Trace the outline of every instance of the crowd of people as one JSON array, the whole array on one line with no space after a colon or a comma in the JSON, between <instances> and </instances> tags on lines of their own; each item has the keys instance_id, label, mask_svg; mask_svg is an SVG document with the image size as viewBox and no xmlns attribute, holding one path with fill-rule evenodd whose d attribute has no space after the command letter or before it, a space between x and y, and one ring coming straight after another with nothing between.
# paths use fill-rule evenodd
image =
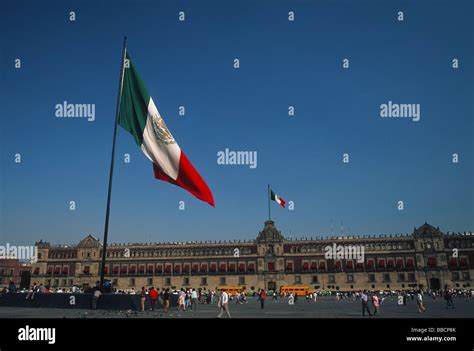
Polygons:
<instances>
[{"instance_id":1,"label":"crowd of people","mask_svg":"<svg viewBox=\"0 0 474 351\"><path fill-rule=\"evenodd\" d=\"M362 308L362 316L379 316L381 306L387 297L396 296L400 305L406 305L408 300L416 301L416 305L419 313L424 313L426 309L424 302L425 296L434 300L438 298L444 298L446 302L446 309L455 309L454 297L460 298L464 297L466 301L472 299L474 291L465 289L454 289L446 286L442 289L425 291L419 289L392 291L377 291L373 290L351 291L332 291L316 290L306 291L306 295L300 296L295 293L269 291L262 289L248 291L243 289L233 293L222 290L211 290L204 288L181 288L180 290L167 288L143 287L138 292L133 288L126 290L111 289L111 293L133 295L140 294L140 311L144 313L147 299L149 301L150 311L154 311L159 301L165 313L169 312L170 301L176 302L178 313L188 310L196 311L198 304L217 304L220 311L218 317L222 317L224 313L230 318L229 303L244 304L251 299L258 300L261 309L265 309L265 302L269 296L274 301L280 300L287 301L290 306L297 303L299 298L305 298L306 303L317 302L320 297L332 296L338 301L345 300L360 301ZM93 293L92 306L94 310L102 293L98 287L87 289L74 286L68 289L58 288L52 288L35 282L29 289L18 289L14 282L10 282L9 286L2 289L0 294L15 293L26 293L26 299L33 300L37 293Z\"/></svg>"}]
</instances>

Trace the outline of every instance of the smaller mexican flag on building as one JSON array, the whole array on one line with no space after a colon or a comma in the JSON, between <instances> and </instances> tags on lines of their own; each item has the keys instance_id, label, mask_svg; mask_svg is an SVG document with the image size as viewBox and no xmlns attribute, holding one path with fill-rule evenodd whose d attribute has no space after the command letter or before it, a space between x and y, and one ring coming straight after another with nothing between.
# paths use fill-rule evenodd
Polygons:
<instances>
[{"instance_id":1,"label":"smaller mexican flag on building","mask_svg":"<svg viewBox=\"0 0 474 351\"><path fill-rule=\"evenodd\" d=\"M285 200L279 196L274 192L270 188L270 199L278 203L281 207L285 208Z\"/></svg>"}]
</instances>

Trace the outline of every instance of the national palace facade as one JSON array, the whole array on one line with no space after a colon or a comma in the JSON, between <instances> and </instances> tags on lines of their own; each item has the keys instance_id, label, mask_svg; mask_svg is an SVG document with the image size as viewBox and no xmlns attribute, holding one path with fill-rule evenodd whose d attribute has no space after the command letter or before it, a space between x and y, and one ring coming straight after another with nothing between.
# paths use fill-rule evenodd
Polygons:
<instances>
[{"instance_id":1,"label":"national palace facade","mask_svg":"<svg viewBox=\"0 0 474 351\"><path fill-rule=\"evenodd\" d=\"M327 238L294 240L286 239L276 227L273 221L267 220L255 240L241 241L132 244L115 244L107 246L106 278L112 281L115 288L124 290L151 286L176 288L187 287L213 289L223 285L244 287L248 290L261 288L274 289L289 285L303 285L313 289L346 291L355 289L400 290L420 287L438 289L447 285L454 288L472 288L474 269L474 233L446 234L426 223L409 234L368 236L340 236ZM38 242L38 261L32 265L31 280L48 286L66 288L76 285L87 287L94 287L100 276L102 243L90 234L75 246L54 246L42 241ZM335 243L339 245L353 245L364 246L364 261L353 259L326 259L325 248Z\"/></svg>"}]
</instances>

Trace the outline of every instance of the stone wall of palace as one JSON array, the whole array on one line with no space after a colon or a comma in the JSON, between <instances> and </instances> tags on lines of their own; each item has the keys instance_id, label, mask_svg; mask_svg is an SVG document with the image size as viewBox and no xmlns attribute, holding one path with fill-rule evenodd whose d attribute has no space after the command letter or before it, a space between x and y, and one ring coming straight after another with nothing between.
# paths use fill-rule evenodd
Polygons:
<instances>
[{"instance_id":1,"label":"stone wall of palace","mask_svg":"<svg viewBox=\"0 0 474 351\"><path fill-rule=\"evenodd\" d=\"M391 290L408 289L421 286L436 288L446 285L459 288L472 288L474 269L474 235L463 234L447 235L426 223L409 235L341 237L299 240L289 240L284 238L271 221L267 221L256 240L248 241L185 243L112 245L107 248L107 260L105 268L105 277L114 283L114 287L121 290L138 289L151 286L176 288L187 287L213 289L222 285L272 289L287 285L302 285L314 289L334 290L372 289ZM38 262L32 265L32 281L53 287L94 286L100 278L102 244L95 237L88 236L75 246L52 246L48 243L38 242ZM334 245L365 247L363 261L358 258L326 258L326 247Z\"/></svg>"}]
</instances>

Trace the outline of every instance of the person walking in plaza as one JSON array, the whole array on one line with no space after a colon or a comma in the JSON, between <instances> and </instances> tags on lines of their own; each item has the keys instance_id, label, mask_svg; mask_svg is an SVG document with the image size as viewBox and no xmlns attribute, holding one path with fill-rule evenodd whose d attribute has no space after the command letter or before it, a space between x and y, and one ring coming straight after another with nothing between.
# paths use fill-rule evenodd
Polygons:
<instances>
[{"instance_id":1,"label":"person walking in plaza","mask_svg":"<svg viewBox=\"0 0 474 351\"><path fill-rule=\"evenodd\" d=\"M191 309L195 311L197 310L197 306L198 294L194 288L193 287L191 294Z\"/></svg>"},{"instance_id":2,"label":"person walking in plaza","mask_svg":"<svg viewBox=\"0 0 474 351\"><path fill-rule=\"evenodd\" d=\"M15 293L17 292L17 288L15 283L12 281L10 281L8 291L10 293Z\"/></svg>"},{"instance_id":3,"label":"person walking in plaza","mask_svg":"<svg viewBox=\"0 0 474 351\"><path fill-rule=\"evenodd\" d=\"M96 310L97 308L97 304L99 297L100 299L101 293L101 292L99 288L96 288L93 294L92 307L93 310Z\"/></svg>"},{"instance_id":4,"label":"person walking in plaza","mask_svg":"<svg viewBox=\"0 0 474 351\"><path fill-rule=\"evenodd\" d=\"M266 291L264 290L266 289L262 289L260 292L260 297L261 309L264 309L265 300L267 295Z\"/></svg>"},{"instance_id":5,"label":"person walking in plaza","mask_svg":"<svg viewBox=\"0 0 474 351\"><path fill-rule=\"evenodd\" d=\"M150 311L154 311L157 300L158 293L157 290L156 291L154 287L151 287L149 291L150 300L150 304L151 306Z\"/></svg>"},{"instance_id":6,"label":"person walking in plaza","mask_svg":"<svg viewBox=\"0 0 474 351\"><path fill-rule=\"evenodd\" d=\"M225 310L226 314L227 312L228 318L232 318L231 317L228 305L229 305L229 297L226 291L223 291L219 297L218 306L220 308L220 312L217 317L220 318L221 318Z\"/></svg>"},{"instance_id":7,"label":"person walking in plaza","mask_svg":"<svg viewBox=\"0 0 474 351\"><path fill-rule=\"evenodd\" d=\"M423 304L423 298L422 291L420 290L418 290L418 292L416 296L416 299L419 313L423 313L427 310L426 309Z\"/></svg>"},{"instance_id":8,"label":"person walking in plaza","mask_svg":"<svg viewBox=\"0 0 474 351\"><path fill-rule=\"evenodd\" d=\"M184 294L185 300L185 308L189 308L190 304L191 304L190 297L190 291L188 290L189 291L184 291L185 295Z\"/></svg>"},{"instance_id":9,"label":"person walking in plaza","mask_svg":"<svg viewBox=\"0 0 474 351\"><path fill-rule=\"evenodd\" d=\"M169 288L166 288L163 292L163 301L164 313L168 313L168 311L170 303L170 297Z\"/></svg>"},{"instance_id":10,"label":"person walking in plaza","mask_svg":"<svg viewBox=\"0 0 474 351\"><path fill-rule=\"evenodd\" d=\"M26 300L30 299L33 300L36 292L38 291L38 287L36 282L34 282L34 284L31 289L32 290L29 290L26 296Z\"/></svg>"},{"instance_id":11,"label":"person walking in plaza","mask_svg":"<svg viewBox=\"0 0 474 351\"><path fill-rule=\"evenodd\" d=\"M140 300L141 312L144 312L145 310L146 293L146 291L145 287L142 287L140 295Z\"/></svg>"},{"instance_id":12,"label":"person walking in plaza","mask_svg":"<svg viewBox=\"0 0 474 351\"><path fill-rule=\"evenodd\" d=\"M445 290L445 291L446 309L450 308L449 307L453 309L455 308L454 305L454 303L452 297L452 291L448 289Z\"/></svg>"},{"instance_id":13,"label":"person walking in plaza","mask_svg":"<svg viewBox=\"0 0 474 351\"><path fill-rule=\"evenodd\" d=\"M372 303L374 308L374 312L373 315L375 316L379 316L379 308L380 304L379 303L379 299L377 293L375 292L372 297Z\"/></svg>"},{"instance_id":14,"label":"person walking in plaza","mask_svg":"<svg viewBox=\"0 0 474 351\"><path fill-rule=\"evenodd\" d=\"M292 293L291 292L288 298L288 304L290 305L294 305L294 297Z\"/></svg>"},{"instance_id":15,"label":"person walking in plaza","mask_svg":"<svg viewBox=\"0 0 474 351\"><path fill-rule=\"evenodd\" d=\"M185 296L186 294L182 288L181 289L178 296L178 311L182 310L185 311Z\"/></svg>"},{"instance_id":16,"label":"person walking in plaza","mask_svg":"<svg viewBox=\"0 0 474 351\"><path fill-rule=\"evenodd\" d=\"M368 304L368 299L367 292L368 291L364 290L361 295L362 311L362 315L365 316L365 311L367 311L370 317L372 314L369 309Z\"/></svg>"}]
</instances>

